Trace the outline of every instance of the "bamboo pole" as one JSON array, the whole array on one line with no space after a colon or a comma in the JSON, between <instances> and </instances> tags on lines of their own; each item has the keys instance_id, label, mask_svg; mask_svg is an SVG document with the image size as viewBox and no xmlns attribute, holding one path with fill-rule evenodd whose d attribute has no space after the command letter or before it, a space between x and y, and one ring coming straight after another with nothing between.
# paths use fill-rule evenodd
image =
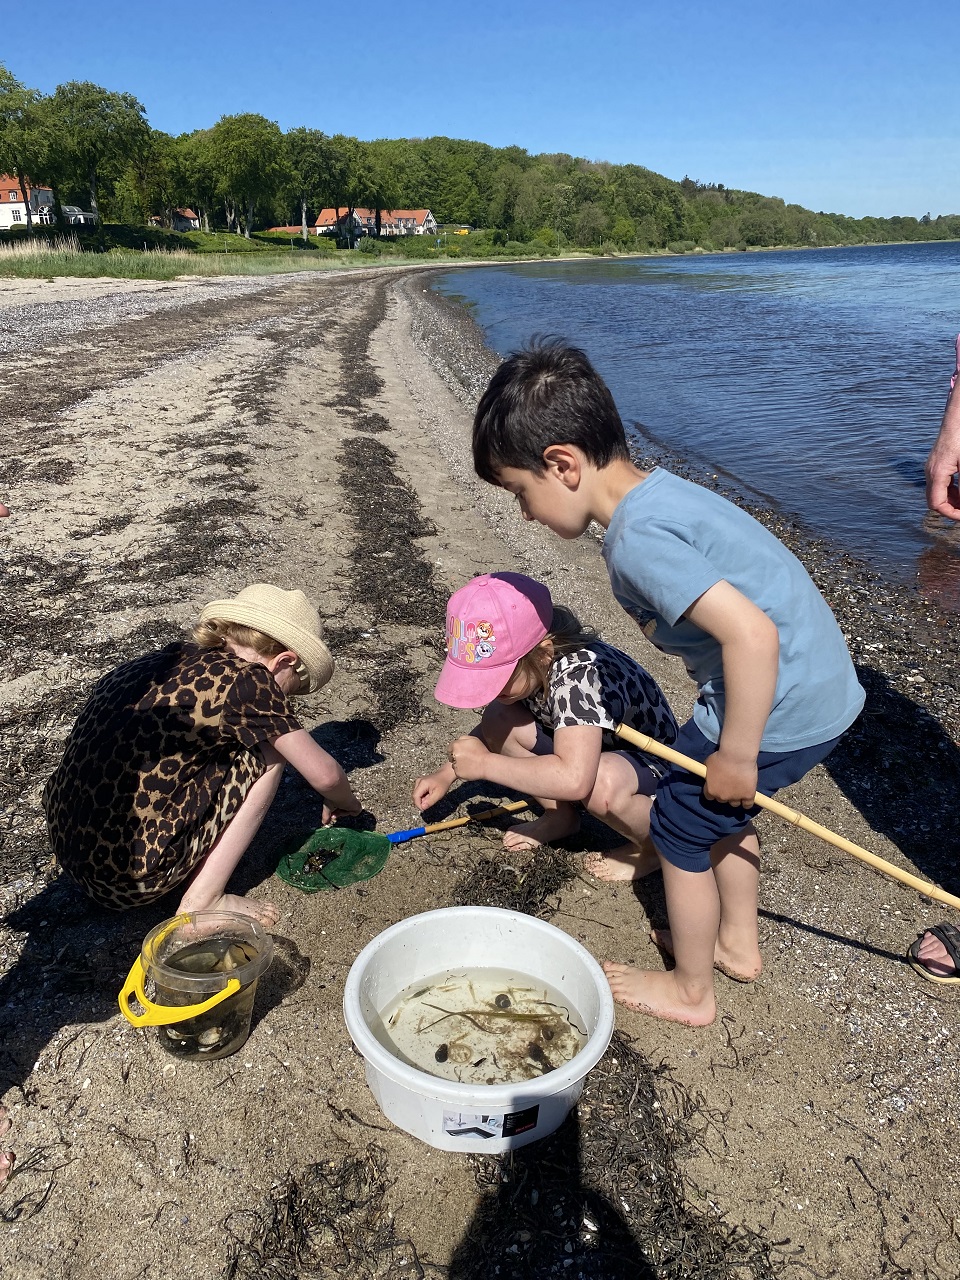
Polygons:
<instances>
[{"instance_id":1,"label":"bamboo pole","mask_svg":"<svg viewBox=\"0 0 960 1280\"><path fill-rule=\"evenodd\" d=\"M530 804L526 799L521 801L509 802L484 811L431 824L424 827L423 832L427 834L461 826L472 822L485 820L490 818L528 808Z\"/></svg>"},{"instance_id":2,"label":"bamboo pole","mask_svg":"<svg viewBox=\"0 0 960 1280\"><path fill-rule=\"evenodd\" d=\"M774 799L757 792L754 803L801 829L850 854L873 868L931 898L960 910L960 899L932 883L909 873ZM677 765L700 777L706 777L706 767L701 763L621 723L616 729L617 735L638 749Z\"/></svg>"}]
</instances>

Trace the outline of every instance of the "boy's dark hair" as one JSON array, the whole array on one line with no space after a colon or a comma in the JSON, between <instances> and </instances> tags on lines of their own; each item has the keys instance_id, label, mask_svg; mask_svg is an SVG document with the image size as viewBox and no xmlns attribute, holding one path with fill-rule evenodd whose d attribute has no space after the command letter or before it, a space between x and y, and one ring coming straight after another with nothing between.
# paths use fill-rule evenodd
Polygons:
<instances>
[{"instance_id":1,"label":"boy's dark hair","mask_svg":"<svg viewBox=\"0 0 960 1280\"><path fill-rule=\"evenodd\" d=\"M573 444L598 468L616 459L630 460L622 421L609 390L583 351L556 338L534 338L529 345L511 354L497 369L478 405L473 425L473 453L476 473L487 482L498 485L498 471L505 466L539 473L545 470L543 451L554 444Z\"/></svg>"}]
</instances>

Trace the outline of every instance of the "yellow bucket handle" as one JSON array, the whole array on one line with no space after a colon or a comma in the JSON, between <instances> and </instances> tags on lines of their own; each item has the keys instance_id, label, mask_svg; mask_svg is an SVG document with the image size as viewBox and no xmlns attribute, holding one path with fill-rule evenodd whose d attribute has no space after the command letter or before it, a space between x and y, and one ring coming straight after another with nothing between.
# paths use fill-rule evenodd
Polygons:
<instances>
[{"instance_id":1,"label":"yellow bucket handle","mask_svg":"<svg viewBox=\"0 0 960 1280\"><path fill-rule=\"evenodd\" d=\"M120 1011L131 1024L138 1027L170 1025L202 1015L241 990L241 982L236 978L230 978L225 988L202 1002L194 1005L176 1006L158 1005L149 1000L144 991L145 972L139 955L130 970L125 983L118 997ZM175 928L187 918L183 914L168 922L168 926L153 941L154 948ZM140 1014L133 1013L130 1007L130 999L133 994L146 1012Z\"/></svg>"}]
</instances>

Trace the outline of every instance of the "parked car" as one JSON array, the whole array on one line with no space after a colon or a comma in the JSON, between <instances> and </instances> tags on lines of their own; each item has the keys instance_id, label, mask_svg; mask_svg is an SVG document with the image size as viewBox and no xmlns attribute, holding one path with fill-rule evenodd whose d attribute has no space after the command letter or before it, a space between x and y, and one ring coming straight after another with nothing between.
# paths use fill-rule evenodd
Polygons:
<instances>
[{"instance_id":1,"label":"parked car","mask_svg":"<svg viewBox=\"0 0 960 1280\"><path fill-rule=\"evenodd\" d=\"M96 225L98 220L97 215L92 212L85 211L76 206L68 205L61 205L65 220L70 225Z\"/></svg>"}]
</instances>

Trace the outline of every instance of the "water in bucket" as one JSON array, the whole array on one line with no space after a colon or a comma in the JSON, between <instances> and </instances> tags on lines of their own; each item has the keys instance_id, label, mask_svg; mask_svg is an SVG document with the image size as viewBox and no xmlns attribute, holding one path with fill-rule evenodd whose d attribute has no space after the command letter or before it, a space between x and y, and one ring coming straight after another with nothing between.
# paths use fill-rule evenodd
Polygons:
<instances>
[{"instance_id":1,"label":"water in bucket","mask_svg":"<svg viewBox=\"0 0 960 1280\"><path fill-rule=\"evenodd\" d=\"M542 981L514 971L492 968L449 971L409 984L380 1013L379 1026L372 1028L383 1046L403 1062L436 1077L466 1083L490 1085L530 1080L544 1075L573 1059L588 1039L581 1016L561 993Z\"/></svg>"},{"instance_id":2,"label":"water in bucket","mask_svg":"<svg viewBox=\"0 0 960 1280\"><path fill-rule=\"evenodd\" d=\"M256 985L254 981L210 1011L177 1024L159 1028L161 1047L178 1057L226 1057L241 1047L249 1034ZM165 967L175 973L202 976L235 973L257 959L257 950L252 944L227 938L217 938L191 944L165 958ZM192 1003L193 995L166 985L162 974L156 978L156 1003L169 1006Z\"/></svg>"},{"instance_id":3,"label":"water in bucket","mask_svg":"<svg viewBox=\"0 0 960 1280\"><path fill-rule=\"evenodd\" d=\"M134 1026L156 1026L161 1047L180 1059L220 1059L240 1049L249 1034L258 979L272 962L273 941L256 920L231 912L185 913L156 927L147 937L119 998L121 1011ZM145 1012L133 1013L130 1002L134 995ZM146 996L145 982L153 982L153 998Z\"/></svg>"}]
</instances>

